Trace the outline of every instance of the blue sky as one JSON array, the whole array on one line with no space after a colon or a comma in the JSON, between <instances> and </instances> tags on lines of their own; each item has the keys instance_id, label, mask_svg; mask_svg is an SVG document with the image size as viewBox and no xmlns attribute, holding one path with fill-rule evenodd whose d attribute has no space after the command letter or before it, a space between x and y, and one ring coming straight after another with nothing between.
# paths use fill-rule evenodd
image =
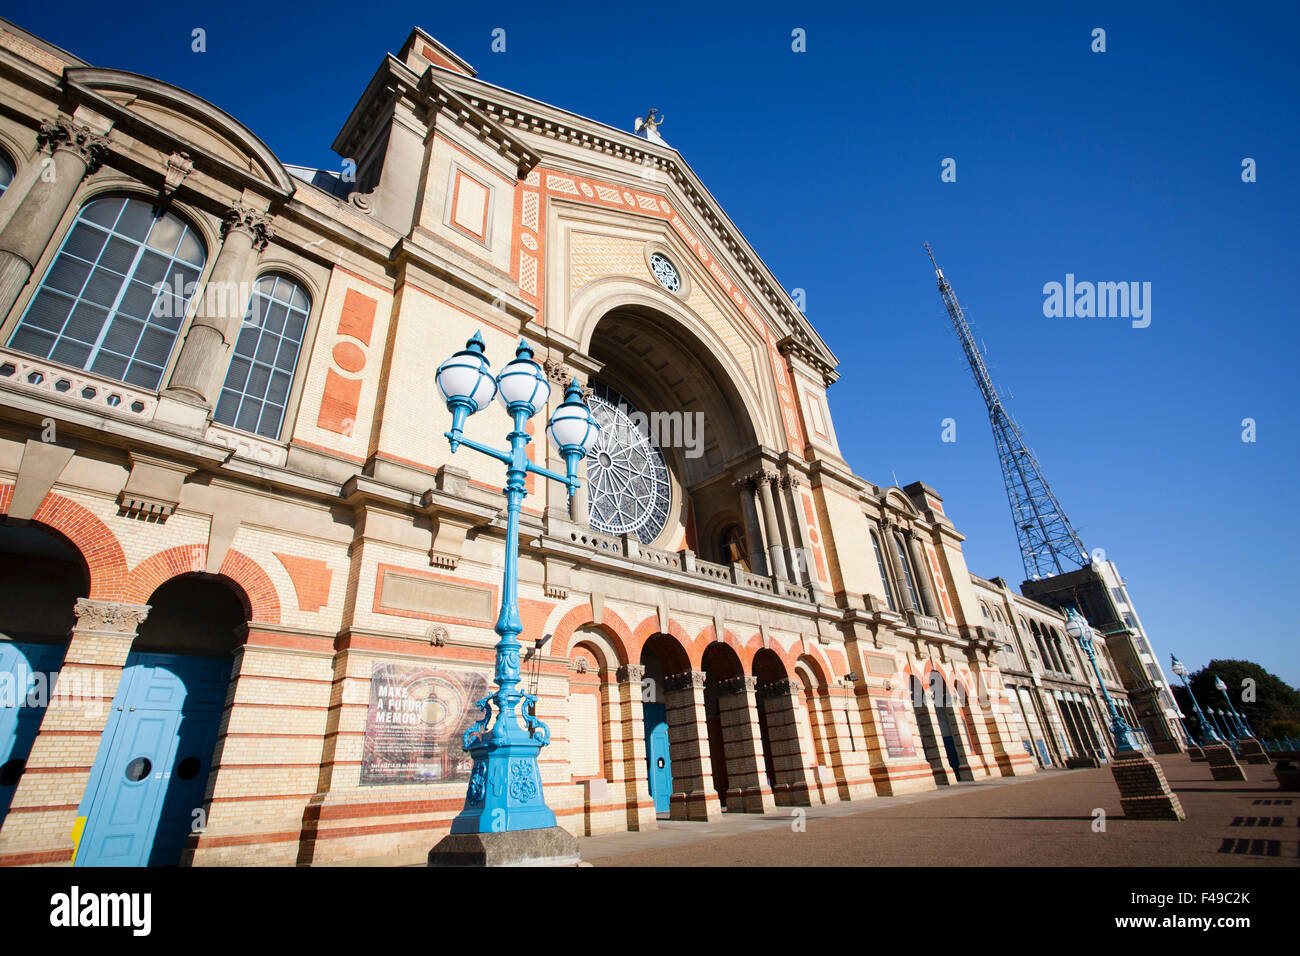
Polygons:
<instances>
[{"instance_id":1,"label":"blue sky","mask_svg":"<svg viewBox=\"0 0 1300 956\"><path fill-rule=\"evenodd\" d=\"M338 168L329 145L382 57L417 23L470 61L483 79L625 129L651 105L664 112L663 135L688 161L787 289L806 289L808 316L841 360L841 380L829 391L843 452L856 471L880 485L921 479L938 489L966 541L970 569L1019 584L1022 568L985 411L940 302L921 242L929 240L987 350L993 374L1088 549L1102 548L1117 562L1164 663L1172 649L1193 668L1214 657L1247 657L1300 686L1300 652L1291 634L1299 520L1291 500L1297 443L1297 238L1300 70L1293 46L1300 18L1296 3L1009 5L940 4L847 11L844 4L511 4L231 4L193 8L134 2L128 15L102 4L31 5L14 15L20 25L92 62L163 78L205 97L246 123L286 162ZM1069 273L1081 280L1151 282L1151 325L1137 330L1124 318L1044 318L1042 286ZM190 51L195 26L207 31L207 53ZM956 159L957 182L941 183L941 161ZM957 420L957 442L940 441L944 418ZM1258 182L1240 180L1245 157L1256 160ZM491 53L492 30L505 29L506 52ZM1256 421L1257 442L1242 442L1242 419ZM1090 51L1096 27L1106 30L1106 53ZM807 51L790 49L795 28L806 31Z\"/></svg>"}]
</instances>

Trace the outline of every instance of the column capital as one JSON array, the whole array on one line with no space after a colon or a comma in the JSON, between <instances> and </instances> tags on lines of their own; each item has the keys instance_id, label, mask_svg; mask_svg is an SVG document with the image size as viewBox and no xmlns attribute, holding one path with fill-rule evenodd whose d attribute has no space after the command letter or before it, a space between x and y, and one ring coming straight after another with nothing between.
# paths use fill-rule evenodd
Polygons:
<instances>
[{"instance_id":1,"label":"column capital","mask_svg":"<svg viewBox=\"0 0 1300 956\"><path fill-rule=\"evenodd\" d=\"M784 678L757 687L756 692L759 697L801 696L801 689L795 680Z\"/></svg>"},{"instance_id":2,"label":"column capital","mask_svg":"<svg viewBox=\"0 0 1300 956\"><path fill-rule=\"evenodd\" d=\"M101 631L134 635L149 614L150 606L101 601L79 598L73 608L77 621L75 629Z\"/></svg>"},{"instance_id":3,"label":"column capital","mask_svg":"<svg viewBox=\"0 0 1300 956\"><path fill-rule=\"evenodd\" d=\"M666 677L664 681L667 690L704 689L706 678L705 673L701 671L686 671Z\"/></svg>"},{"instance_id":4,"label":"column capital","mask_svg":"<svg viewBox=\"0 0 1300 956\"><path fill-rule=\"evenodd\" d=\"M645 667L641 665L626 664L618 667L616 673L617 679L619 683L628 683L639 684L644 680L645 674Z\"/></svg>"},{"instance_id":5,"label":"column capital","mask_svg":"<svg viewBox=\"0 0 1300 956\"><path fill-rule=\"evenodd\" d=\"M235 203L224 212L221 233L223 239L232 231L242 232L250 236L254 249L259 252L263 251L275 235L271 225L272 217L241 203Z\"/></svg>"},{"instance_id":6,"label":"column capital","mask_svg":"<svg viewBox=\"0 0 1300 956\"><path fill-rule=\"evenodd\" d=\"M800 487L801 482L799 477L787 474L780 475L779 483L781 487L794 490Z\"/></svg>"},{"instance_id":7,"label":"column capital","mask_svg":"<svg viewBox=\"0 0 1300 956\"><path fill-rule=\"evenodd\" d=\"M85 164L87 174L93 173L102 163L108 151L108 136L94 132L89 126L77 123L68 116L61 115L54 120L41 124L37 134L38 151L48 151L51 155L60 150L72 153Z\"/></svg>"}]
</instances>

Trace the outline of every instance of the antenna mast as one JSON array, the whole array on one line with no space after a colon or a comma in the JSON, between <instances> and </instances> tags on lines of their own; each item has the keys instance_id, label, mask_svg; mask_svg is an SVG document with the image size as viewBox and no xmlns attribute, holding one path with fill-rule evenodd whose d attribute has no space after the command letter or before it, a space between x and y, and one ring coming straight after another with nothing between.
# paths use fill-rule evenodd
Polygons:
<instances>
[{"instance_id":1,"label":"antenna mast","mask_svg":"<svg viewBox=\"0 0 1300 956\"><path fill-rule=\"evenodd\" d=\"M925 247L937 277L938 289L987 407L1027 578L1047 577L1090 565L1091 559L1079 536L1058 502L1033 454L1025 443L1019 426L1003 404L953 290L935 261L927 242Z\"/></svg>"}]
</instances>

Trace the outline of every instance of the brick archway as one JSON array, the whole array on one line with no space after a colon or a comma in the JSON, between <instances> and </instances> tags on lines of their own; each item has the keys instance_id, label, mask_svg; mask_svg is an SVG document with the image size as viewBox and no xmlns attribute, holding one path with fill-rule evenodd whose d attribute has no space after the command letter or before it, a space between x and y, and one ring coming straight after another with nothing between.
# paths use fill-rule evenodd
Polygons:
<instances>
[{"instance_id":1,"label":"brick archway","mask_svg":"<svg viewBox=\"0 0 1300 956\"><path fill-rule=\"evenodd\" d=\"M124 590L126 602L142 604L147 603L151 595L165 582L179 575L204 572L207 559L207 545L191 544L173 547L150 556L131 570ZM270 624L279 624L281 615L280 603L274 585L264 569L251 558L232 548L228 552L218 573L234 584L250 620Z\"/></svg>"},{"instance_id":2,"label":"brick archway","mask_svg":"<svg viewBox=\"0 0 1300 956\"><path fill-rule=\"evenodd\" d=\"M119 600L128 576L127 564L123 550L114 533L93 513L70 498L51 492L44 499L32 519L33 523L57 534L74 547L85 563L89 580L89 598L96 600ZM0 515L8 515L14 485L10 484L0 484Z\"/></svg>"}]
</instances>

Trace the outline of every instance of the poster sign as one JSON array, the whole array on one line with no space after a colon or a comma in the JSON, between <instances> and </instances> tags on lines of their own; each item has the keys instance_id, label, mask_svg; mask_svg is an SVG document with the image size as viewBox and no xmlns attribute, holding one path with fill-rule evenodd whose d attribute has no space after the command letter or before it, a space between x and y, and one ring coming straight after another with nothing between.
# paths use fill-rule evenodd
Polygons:
<instances>
[{"instance_id":1,"label":"poster sign","mask_svg":"<svg viewBox=\"0 0 1300 956\"><path fill-rule=\"evenodd\" d=\"M909 708L905 702L896 700L877 700L876 705L882 735L889 757L915 757L915 749L907 717Z\"/></svg>"},{"instance_id":2,"label":"poster sign","mask_svg":"<svg viewBox=\"0 0 1300 956\"><path fill-rule=\"evenodd\" d=\"M370 699L362 756L360 782L362 786L393 784L467 781L473 764L469 754L462 750L462 734L482 715L474 703L488 694L488 678L485 673L441 667L375 662L372 673Z\"/></svg>"}]
</instances>

